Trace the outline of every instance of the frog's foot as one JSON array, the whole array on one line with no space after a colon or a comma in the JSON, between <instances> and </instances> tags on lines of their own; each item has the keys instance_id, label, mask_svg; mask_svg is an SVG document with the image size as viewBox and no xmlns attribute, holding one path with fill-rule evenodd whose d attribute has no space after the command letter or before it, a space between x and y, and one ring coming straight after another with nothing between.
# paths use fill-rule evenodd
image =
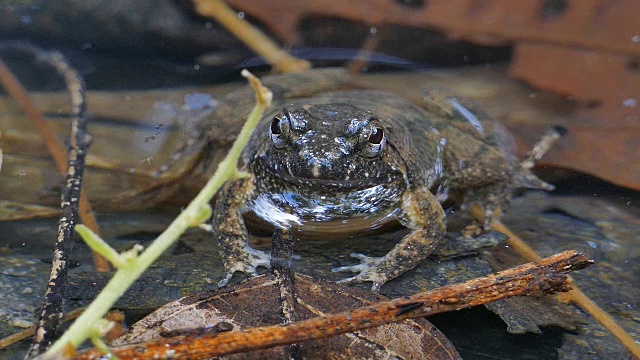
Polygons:
<instances>
[{"instance_id":1,"label":"frog's foot","mask_svg":"<svg viewBox=\"0 0 640 360\"><path fill-rule=\"evenodd\" d=\"M528 153L525 159L520 164L523 169L530 170L534 166L536 161L540 159L552 148L553 144L563 137L567 132L567 128L558 125L548 128L545 132Z\"/></svg>"},{"instance_id":2,"label":"frog's foot","mask_svg":"<svg viewBox=\"0 0 640 360\"><path fill-rule=\"evenodd\" d=\"M473 201L475 202L470 202L463 205L463 209L469 209L474 206L479 206L483 212L483 220L481 221L475 220L461 231L461 234L465 237L476 237L492 230L492 226L495 219L499 219L503 208L492 201L486 201L483 203Z\"/></svg>"},{"instance_id":3,"label":"frog's foot","mask_svg":"<svg viewBox=\"0 0 640 360\"><path fill-rule=\"evenodd\" d=\"M330 270L333 272L356 272L358 275L340 280L338 283L357 283L369 281L374 282L370 291L378 292L383 284L388 281L388 277L380 267L381 264L385 261L386 257L370 257L362 254L352 253L350 256L360 259L361 263L356 265L337 267Z\"/></svg>"},{"instance_id":4,"label":"frog's foot","mask_svg":"<svg viewBox=\"0 0 640 360\"><path fill-rule=\"evenodd\" d=\"M485 232L485 224L478 221L472 221L472 223L466 226L461 232L462 237L467 238L473 238L477 237L481 235Z\"/></svg>"},{"instance_id":5,"label":"frog's foot","mask_svg":"<svg viewBox=\"0 0 640 360\"><path fill-rule=\"evenodd\" d=\"M236 271L242 272L250 276L256 276L258 267L270 268L271 257L269 253L259 250L254 249L248 246L245 246L244 251L240 256L234 256L232 255L223 257L223 262L226 273L225 277L218 283L219 287L225 287Z\"/></svg>"},{"instance_id":6,"label":"frog's foot","mask_svg":"<svg viewBox=\"0 0 640 360\"><path fill-rule=\"evenodd\" d=\"M462 205L463 209L470 209L474 206L478 206L483 212L483 219L481 222L481 231L476 230L473 224L463 232L463 236L466 232L471 235L475 231L479 235L491 230L494 219L499 219L506 209L508 209L511 198L512 188L508 182L499 182L484 187L467 190L464 201Z\"/></svg>"}]
</instances>

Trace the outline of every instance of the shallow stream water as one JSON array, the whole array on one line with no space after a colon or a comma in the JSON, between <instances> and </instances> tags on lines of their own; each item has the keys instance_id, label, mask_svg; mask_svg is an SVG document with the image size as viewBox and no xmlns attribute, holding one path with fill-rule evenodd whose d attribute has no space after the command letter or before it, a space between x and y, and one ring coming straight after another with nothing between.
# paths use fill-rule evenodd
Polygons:
<instances>
[{"instance_id":1,"label":"shallow stream water","mask_svg":"<svg viewBox=\"0 0 640 360\"><path fill-rule=\"evenodd\" d=\"M60 45L88 78L90 129L94 137L85 183L105 238L121 251L137 243L148 244L195 194L210 171L198 168L195 174L165 188L161 187L158 195L149 199L140 190L154 185L153 172L166 161L179 131L178 118L183 114L185 94L208 94L215 98L238 86L237 66L206 69L191 61L144 53L129 57L103 50L84 55L67 42ZM582 251L597 263L573 275L578 285L640 343L640 194L573 169L551 166L543 161L536 171L541 178L557 186L554 192L529 191L516 196L503 222L544 257L570 248ZM60 180L32 126L9 98L0 97L0 128L3 138L4 159L0 176L0 294L0 338L32 325L46 285L56 233ZM437 315L429 319L451 340L465 359L621 359L629 356L614 337L577 308L569 306L563 324L527 318L527 311L515 303L502 304L507 319L512 335L496 312L482 307ZM541 92L508 77L502 49L488 63L462 66L457 63L419 64L387 60L374 71L356 79L363 86L375 86L415 100L423 83L447 86L478 101L489 112L514 131L520 157L532 143L526 133L571 120L577 114L576 103L557 95ZM221 263L205 233L190 230L151 270L145 279L118 303L132 320L169 301L194 292L212 289L222 276ZM435 257L382 288L383 294L393 297L464 280L493 271L496 257L522 262L504 242L447 261ZM320 240L300 242L297 246L295 270L315 276L335 280L341 276L330 272L331 267L352 264L351 252L384 255L407 231L387 227L382 232L346 239L340 230ZM41 66L9 52L9 63L35 91L32 96L50 120L58 137L66 140L69 124L67 99L56 78L42 70ZM96 295L96 285L106 282L106 276L94 273L88 248L78 240L74 250L67 307L74 308ZM0 358L20 359L28 344L23 342L0 352ZM253 229L253 243L268 248L268 229L258 226ZM416 71L384 72L410 63ZM227 149L215 149L213 162L218 161ZM456 224L463 211L451 214L451 224ZM330 57L318 49L316 56Z\"/></svg>"}]
</instances>

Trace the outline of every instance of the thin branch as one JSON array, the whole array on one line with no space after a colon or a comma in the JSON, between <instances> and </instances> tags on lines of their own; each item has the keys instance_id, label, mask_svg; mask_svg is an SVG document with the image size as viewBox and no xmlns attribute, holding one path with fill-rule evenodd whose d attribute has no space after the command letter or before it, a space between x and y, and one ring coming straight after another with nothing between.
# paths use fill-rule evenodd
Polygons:
<instances>
[{"instance_id":1,"label":"thin branch","mask_svg":"<svg viewBox=\"0 0 640 360\"><path fill-rule=\"evenodd\" d=\"M591 316L604 327L626 347L636 358L640 359L640 344L636 343L632 337L606 312L601 308L583 292L579 288L575 283L573 279L569 275L568 282L573 289L569 291L558 295L558 299L564 302L576 304ZM508 245L515 250L528 261L536 261L542 258L541 256L507 227L498 220L494 220L492 227L495 231L502 233L508 236ZM484 219L484 213L479 207L475 206L471 209L472 215L481 221Z\"/></svg>"},{"instance_id":2,"label":"thin branch","mask_svg":"<svg viewBox=\"0 0 640 360\"><path fill-rule=\"evenodd\" d=\"M44 303L39 318L37 330L28 356L35 356L45 351L53 340L62 317L62 301L64 297L64 288L67 278L68 262L74 241L74 228L78 217L79 199L81 195L82 176L84 169L84 160L92 138L87 131L86 104L84 94L84 83L74 70L69 67L62 55L56 52L46 53L36 50L39 58L46 58L47 63L51 64L64 76L71 98L73 119L72 120L68 165L65 184L62 193L61 212L51 271L44 298Z\"/></svg>"},{"instance_id":3,"label":"thin branch","mask_svg":"<svg viewBox=\"0 0 640 360\"><path fill-rule=\"evenodd\" d=\"M4 338L0 339L0 349L3 349L13 344L28 338L34 335L36 331L37 327L36 326L32 326L17 333L11 335ZM64 315L60 322L65 323L74 319L78 317L85 309L85 307L82 307L71 311Z\"/></svg>"},{"instance_id":4,"label":"thin branch","mask_svg":"<svg viewBox=\"0 0 640 360\"><path fill-rule=\"evenodd\" d=\"M286 325L295 322L297 319L295 308L296 301L294 275L292 264L293 247L295 240L290 231L276 228L273 237L271 251L271 268L277 284L279 288L279 296L281 324ZM284 355L291 360L302 359L299 344L290 344L285 346Z\"/></svg>"},{"instance_id":5,"label":"thin branch","mask_svg":"<svg viewBox=\"0 0 640 360\"><path fill-rule=\"evenodd\" d=\"M47 121L28 94L26 90L2 60L0 60L0 82L5 89L21 108L26 115L30 118L43 140L50 154L53 159L60 174L66 174L67 168L67 157L65 148L57 139ZM96 233L99 233L99 228L96 220L93 214L89 199L84 190L81 190L79 213L80 221ZM10 43L1 47L6 48L16 49L34 54L54 67L63 66L51 60L55 56L48 55L43 51L25 43ZM66 70L56 68L64 78L70 91L78 86L72 85L74 78L77 78L77 73L74 71L65 63ZM111 270L107 261L94 253L94 263L97 271L102 272L107 272ZM84 86L80 89L81 103L86 104Z\"/></svg>"},{"instance_id":6,"label":"thin branch","mask_svg":"<svg viewBox=\"0 0 640 360\"><path fill-rule=\"evenodd\" d=\"M233 34L257 54L279 71L284 72L300 72L308 69L311 67L308 61L293 57L283 50L269 38L258 29L247 22L239 18L238 13L233 10L221 0L193 0L198 13L204 16L210 17L217 21Z\"/></svg>"},{"instance_id":7,"label":"thin branch","mask_svg":"<svg viewBox=\"0 0 640 360\"><path fill-rule=\"evenodd\" d=\"M111 349L111 354L128 359L178 359L201 359L311 340L356 331L406 319L422 317L444 312L462 309L513 296L539 296L569 289L566 273L586 267L592 263L583 255L575 251L566 251L534 263L528 263L490 275L458 284L443 287L411 296L399 298L336 314L318 317L285 325L266 326L237 331L173 338L169 338ZM79 359L93 359L101 354L95 348L77 355Z\"/></svg>"}]
</instances>

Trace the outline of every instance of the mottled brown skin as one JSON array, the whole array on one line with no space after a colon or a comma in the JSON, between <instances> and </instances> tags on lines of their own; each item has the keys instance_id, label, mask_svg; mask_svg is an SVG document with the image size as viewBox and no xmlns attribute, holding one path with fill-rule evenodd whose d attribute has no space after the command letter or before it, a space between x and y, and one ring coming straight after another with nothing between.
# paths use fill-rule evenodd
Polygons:
<instances>
[{"instance_id":1,"label":"mottled brown skin","mask_svg":"<svg viewBox=\"0 0 640 360\"><path fill-rule=\"evenodd\" d=\"M343 70L325 69L301 74L267 77L264 82L275 92L275 105L258 126L243 154L242 169L250 173L248 177L227 183L220 192L212 220L214 237L228 275L219 284L224 286L236 270L255 275L257 266L269 266L269 255L249 247L242 212L249 210L278 228L313 230L315 225L337 220L348 223L350 219L370 220L372 228L393 219L412 230L387 255L377 258L354 253L361 261L359 265L341 267L333 270L357 272L341 282L373 282L372 290L378 290L382 284L413 268L430 254L443 238L446 230L445 214L441 204L451 197L462 198L462 206L480 205L487 215L483 228L488 229L494 214L505 210L515 187L550 188L517 162L505 128L485 114L473 103L438 89L425 92L423 108L385 92L371 90L325 91L347 80ZM232 139L235 134L224 133L224 124L241 123L250 109L233 105L247 105L248 89L229 94L216 110L207 126L201 123L193 124L193 131L186 148L222 143L224 138Z\"/></svg>"}]
</instances>

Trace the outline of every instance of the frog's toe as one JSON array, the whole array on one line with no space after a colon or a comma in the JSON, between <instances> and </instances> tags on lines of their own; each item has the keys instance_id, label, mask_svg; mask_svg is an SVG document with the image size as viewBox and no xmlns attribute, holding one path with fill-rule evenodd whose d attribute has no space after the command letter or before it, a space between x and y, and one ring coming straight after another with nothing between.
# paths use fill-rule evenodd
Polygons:
<instances>
[{"instance_id":1,"label":"frog's toe","mask_svg":"<svg viewBox=\"0 0 640 360\"><path fill-rule=\"evenodd\" d=\"M229 282L233 275L233 273L227 273L224 278L219 281L217 286L221 288L226 286Z\"/></svg>"},{"instance_id":2,"label":"frog's toe","mask_svg":"<svg viewBox=\"0 0 640 360\"><path fill-rule=\"evenodd\" d=\"M270 268L271 259L271 255L265 251L253 249L254 248L247 247L245 250L250 257L251 258L250 265L253 269L254 274L255 273L255 269L260 266L267 267L265 268Z\"/></svg>"},{"instance_id":3,"label":"frog's toe","mask_svg":"<svg viewBox=\"0 0 640 360\"><path fill-rule=\"evenodd\" d=\"M340 280L338 283L348 284L349 283L372 282L373 284L371 290L375 292L378 292L380 288L387 280L387 276L378 269L379 265L384 261L385 257L370 257L362 254L352 253L351 256L360 259L361 263L356 265L337 267L330 270L333 272L358 272L356 276L351 277Z\"/></svg>"},{"instance_id":4,"label":"frog's toe","mask_svg":"<svg viewBox=\"0 0 640 360\"><path fill-rule=\"evenodd\" d=\"M383 284L387 282L387 278L382 274L378 272L369 270L370 271L361 271L358 275L340 280L337 283L345 284L367 282L373 282L371 289L372 292L378 292Z\"/></svg>"},{"instance_id":5,"label":"frog's toe","mask_svg":"<svg viewBox=\"0 0 640 360\"><path fill-rule=\"evenodd\" d=\"M237 270L244 273L251 277L258 275L257 268L260 267L270 268L270 261L271 259L270 254L263 251L254 249L247 246L241 258L227 257L224 261L224 267L226 271L226 275L218 284L219 287L226 286Z\"/></svg>"},{"instance_id":6,"label":"frog's toe","mask_svg":"<svg viewBox=\"0 0 640 360\"><path fill-rule=\"evenodd\" d=\"M477 221L472 221L471 224L467 225L461 232L461 236L466 239L473 238L480 236L484 231L484 224Z\"/></svg>"},{"instance_id":7,"label":"frog's toe","mask_svg":"<svg viewBox=\"0 0 640 360\"><path fill-rule=\"evenodd\" d=\"M370 257L363 254L355 253L351 253L349 256L357 258L361 261L360 264L353 265L347 266L336 267L331 270L333 272L362 272L366 271L375 265L375 264L380 262L383 258L375 257Z\"/></svg>"}]
</instances>

